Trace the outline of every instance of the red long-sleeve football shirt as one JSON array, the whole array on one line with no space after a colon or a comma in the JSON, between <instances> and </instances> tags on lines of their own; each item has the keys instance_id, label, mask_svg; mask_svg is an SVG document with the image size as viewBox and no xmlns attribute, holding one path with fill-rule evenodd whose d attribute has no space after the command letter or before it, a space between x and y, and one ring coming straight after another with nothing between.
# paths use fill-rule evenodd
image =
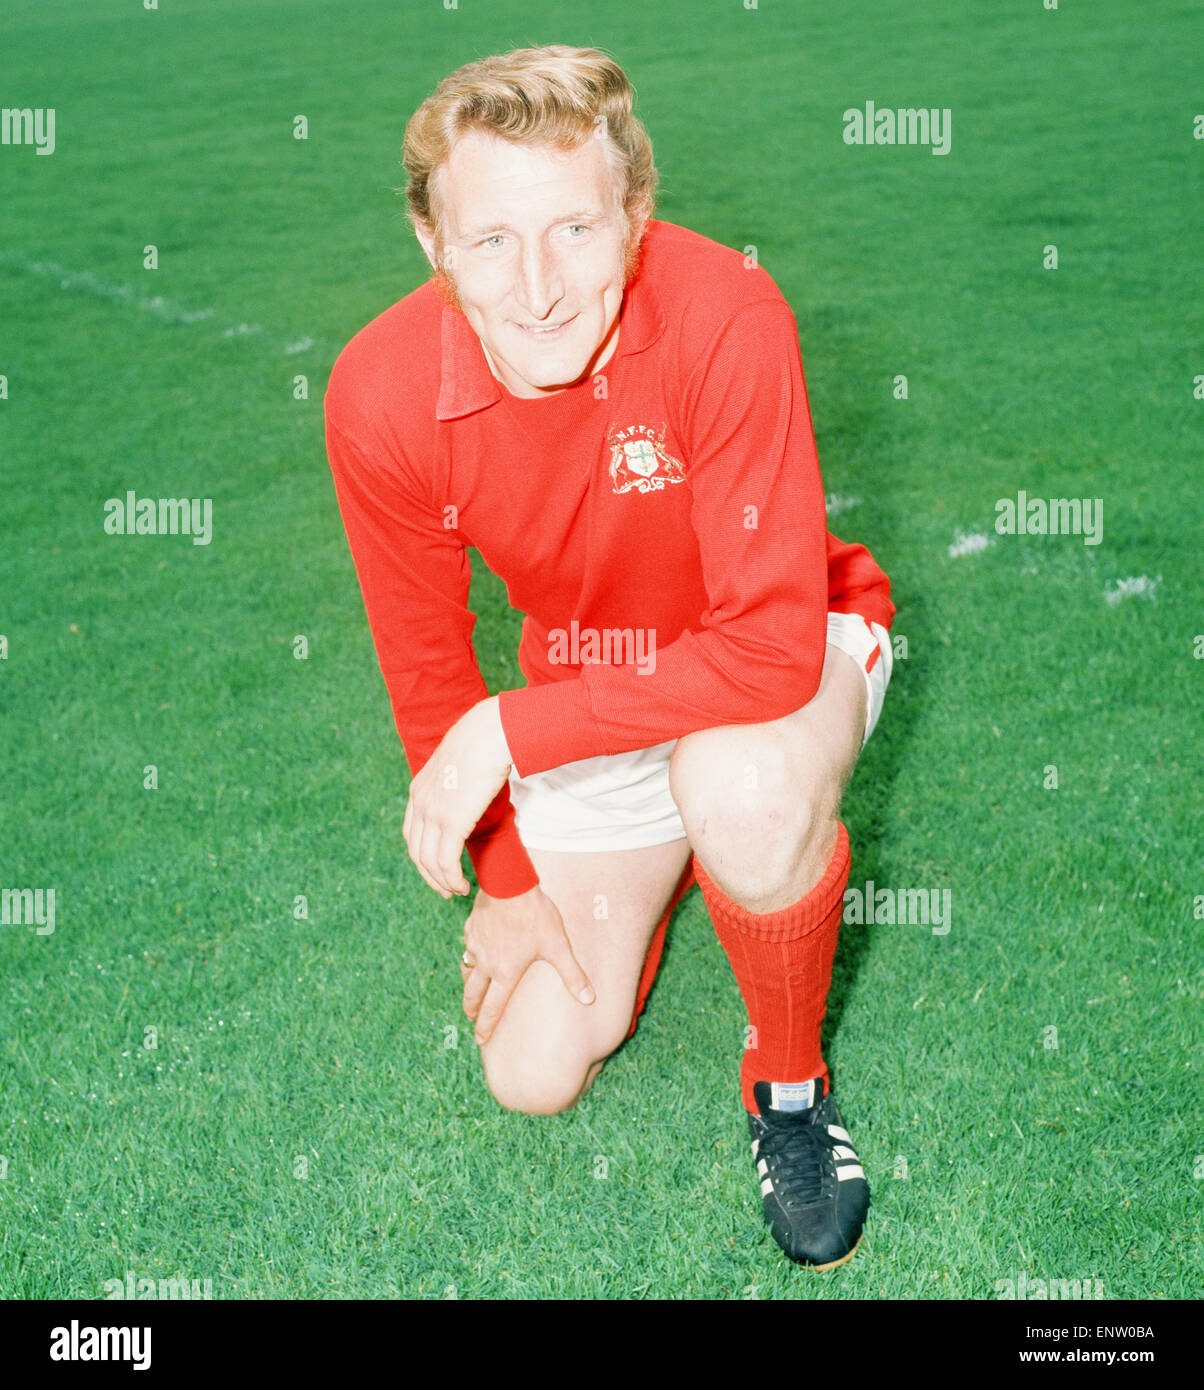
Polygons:
<instances>
[{"instance_id":1,"label":"red long-sleeve football shirt","mask_svg":"<svg viewBox=\"0 0 1204 1390\"><path fill-rule=\"evenodd\" d=\"M353 338L336 361L325 398L327 447L338 499L396 723L412 773L419 771L449 728L487 693L471 643L469 544L505 582L511 604L525 615L518 660L529 685L500 695L499 708L510 755L520 776L588 757L647 747L709 726L774 720L805 704L819 688L828 610L856 612L889 628L894 612L888 580L864 546L841 543L828 530L794 316L770 276L731 250L673 223L649 223L638 273L623 297L618 348L599 374L548 398L516 398L493 377L472 326L427 283L382 313ZM518 835L507 787L502 789L466 844L484 892L514 896L539 881Z\"/></svg>"}]
</instances>

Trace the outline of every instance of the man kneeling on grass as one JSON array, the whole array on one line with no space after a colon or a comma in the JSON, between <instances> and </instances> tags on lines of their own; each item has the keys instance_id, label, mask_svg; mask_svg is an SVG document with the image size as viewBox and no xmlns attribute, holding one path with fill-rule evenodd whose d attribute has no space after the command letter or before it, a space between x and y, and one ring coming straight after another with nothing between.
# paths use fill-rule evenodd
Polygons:
<instances>
[{"instance_id":1,"label":"man kneeling on grass","mask_svg":"<svg viewBox=\"0 0 1204 1390\"><path fill-rule=\"evenodd\" d=\"M464 1012L474 1021L488 1087L504 1107L545 1115L573 1107L635 1027L658 966L671 912L697 880L750 1014L740 1079L766 1220L791 1259L825 1269L852 1256L869 1204L869 1188L831 1093L819 1042L850 860L840 796L881 709L891 667L889 582L866 549L829 535L793 313L769 275L732 250L652 216L657 170L623 70L599 50L549 46L474 61L449 75L409 120L403 145L410 219L436 275L365 326L338 356L325 400L329 459L380 665L413 778L402 832L421 877L444 897L471 891L460 864L466 847L480 885L463 937ZM488 698L471 642L468 546L475 546L525 617L519 658L528 686Z\"/></svg>"}]
</instances>

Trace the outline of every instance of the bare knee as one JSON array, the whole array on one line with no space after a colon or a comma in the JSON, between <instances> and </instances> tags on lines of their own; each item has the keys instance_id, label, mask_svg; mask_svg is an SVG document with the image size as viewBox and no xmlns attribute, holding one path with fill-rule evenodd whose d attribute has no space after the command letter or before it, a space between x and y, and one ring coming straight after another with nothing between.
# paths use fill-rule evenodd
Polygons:
<instances>
[{"instance_id":1,"label":"bare knee","mask_svg":"<svg viewBox=\"0 0 1204 1390\"><path fill-rule=\"evenodd\" d=\"M586 1066L565 1065L565 1060L538 1056L527 1059L506 1055L499 1057L489 1044L481 1050L486 1083L494 1099L506 1109L534 1115L553 1115L572 1109L586 1089Z\"/></svg>"},{"instance_id":2,"label":"bare knee","mask_svg":"<svg viewBox=\"0 0 1204 1390\"><path fill-rule=\"evenodd\" d=\"M670 768L671 789L692 846L708 874L727 896L754 912L769 912L798 900L820 878L835 841L840 789L833 779L803 767L778 737L755 738L747 730L726 741L710 737L728 732L717 728L678 741Z\"/></svg>"},{"instance_id":3,"label":"bare knee","mask_svg":"<svg viewBox=\"0 0 1204 1390\"><path fill-rule=\"evenodd\" d=\"M798 831L772 845L765 841L755 845L734 848L713 843L698 855L711 879L729 899L755 914L773 913L799 902L821 881L837 844L838 832L836 818L816 815L806 821L807 832Z\"/></svg>"},{"instance_id":4,"label":"bare knee","mask_svg":"<svg viewBox=\"0 0 1204 1390\"><path fill-rule=\"evenodd\" d=\"M553 1115L572 1109L585 1094L601 1070L605 1058L624 1041L630 1021L629 1017L621 1029L617 1024L584 1032L564 1033L551 1024L528 1019L528 1027L503 1032L501 1023L493 1038L481 1050L486 1082L493 1097L506 1109L536 1115Z\"/></svg>"}]
</instances>

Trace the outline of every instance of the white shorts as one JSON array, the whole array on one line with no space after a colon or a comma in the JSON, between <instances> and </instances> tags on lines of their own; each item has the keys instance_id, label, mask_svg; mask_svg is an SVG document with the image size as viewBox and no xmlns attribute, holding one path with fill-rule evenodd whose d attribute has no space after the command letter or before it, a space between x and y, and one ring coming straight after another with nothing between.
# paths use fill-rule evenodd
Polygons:
<instances>
[{"instance_id":1,"label":"white shorts","mask_svg":"<svg viewBox=\"0 0 1204 1390\"><path fill-rule=\"evenodd\" d=\"M579 760L521 778L511 772L509 787L521 839L528 848L565 851L599 851L648 847L687 837L669 788L669 763L676 739L649 748ZM892 671L893 655L887 630L861 616L828 612L827 643L850 655L865 673L868 699L863 748L878 720Z\"/></svg>"}]
</instances>

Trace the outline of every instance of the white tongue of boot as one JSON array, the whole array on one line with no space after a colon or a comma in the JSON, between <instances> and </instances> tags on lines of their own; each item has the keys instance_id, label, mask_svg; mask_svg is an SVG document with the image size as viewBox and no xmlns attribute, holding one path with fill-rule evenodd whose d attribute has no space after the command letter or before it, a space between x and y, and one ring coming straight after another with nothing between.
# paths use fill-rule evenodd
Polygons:
<instances>
[{"instance_id":1,"label":"white tongue of boot","mask_svg":"<svg viewBox=\"0 0 1204 1390\"><path fill-rule=\"evenodd\" d=\"M821 1078L814 1079L800 1083L758 1082L753 1091L763 1114L767 1108L782 1112L796 1112L809 1109L823 1096Z\"/></svg>"}]
</instances>

